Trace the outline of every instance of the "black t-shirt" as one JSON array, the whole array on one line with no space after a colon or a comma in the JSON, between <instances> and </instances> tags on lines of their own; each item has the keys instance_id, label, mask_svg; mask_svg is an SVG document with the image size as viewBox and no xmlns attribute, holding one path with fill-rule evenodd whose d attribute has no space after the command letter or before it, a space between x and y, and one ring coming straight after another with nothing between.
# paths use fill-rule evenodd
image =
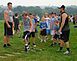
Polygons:
<instances>
[{"instance_id":1,"label":"black t-shirt","mask_svg":"<svg viewBox=\"0 0 77 61\"><path fill-rule=\"evenodd\" d=\"M19 19L18 18L14 18L14 23L15 25L19 25Z\"/></svg>"},{"instance_id":2,"label":"black t-shirt","mask_svg":"<svg viewBox=\"0 0 77 61\"><path fill-rule=\"evenodd\" d=\"M62 31L66 31L70 30L69 25L69 19L67 15L65 22L64 27L63 25ZM67 12L62 12L64 13L61 13L61 20L60 25L61 27L62 19L62 14L63 14Z\"/></svg>"}]
</instances>

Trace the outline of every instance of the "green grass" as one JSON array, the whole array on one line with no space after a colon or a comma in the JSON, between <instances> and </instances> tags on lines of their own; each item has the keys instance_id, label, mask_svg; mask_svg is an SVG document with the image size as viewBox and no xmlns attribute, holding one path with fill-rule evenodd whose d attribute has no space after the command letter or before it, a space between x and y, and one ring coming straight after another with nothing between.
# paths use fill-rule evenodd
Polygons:
<instances>
[{"instance_id":1,"label":"green grass","mask_svg":"<svg viewBox=\"0 0 77 61\"><path fill-rule=\"evenodd\" d=\"M11 44L12 46L8 48L3 48L3 22L0 22L0 54L1 58L0 56L0 61L77 61L77 29L75 29L73 28L73 24L70 24L71 31L70 38L70 47L72 52L71 55L63 55L63 52L56 52L56 50L60 47L57 46L53 47L49 47L50 43L51 45L51 40L50 39L46 42L48 43L40 43L40 41L36 36L36 40L37 48L36 50L32 50L28 52L29 53L24 52L24 43L22 39L20 37L19 39L17 35L12 36L14 37L10 39ZM8 56L5 54L10 54L15 56ZM13 54L15 53L21 53L19 54ZM65 51L65 47L63 50ZM3 59L2 57L3 55ZM31 41L32 43L32 40ZM41 49L43 50L40 50Z\"/></svg>"}]
</instances>

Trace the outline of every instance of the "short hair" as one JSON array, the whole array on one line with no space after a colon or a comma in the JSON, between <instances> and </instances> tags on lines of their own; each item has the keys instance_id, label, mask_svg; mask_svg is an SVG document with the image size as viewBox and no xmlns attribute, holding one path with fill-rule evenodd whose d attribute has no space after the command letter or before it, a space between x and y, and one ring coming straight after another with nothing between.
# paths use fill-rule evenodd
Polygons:
<instances>
[{"instance_id":1,"label":"short hair","mask_svg":"<svg viewBox=\"0 0 77 61\"><path fill-rule=\"evenodd\" d=\"M18 15L18 13L15 13L16 18Z\"/></svg>"},{"instance_id":2,"label":"short hair","mask_svg":"<svg viewBox=\"0 0 77 61\"><path fill-rule=\"evenodd\" d=\"M29 13L29 15L34 15L31 13Z\"/></svg>"},{"instance_id":3,"label":"short hair","mask_svg":"<svg viewBox=\"0 0 77 61\"><path fill-rule=\"evenodd\" d=\"M7 4L8 6L13 3L9 2Z\"/></svg>"},{"instance_id":4,"label":"short hair","mask_svg":"<svg viewBox=\"0 0 77 61\"><path fill-rule=\"evenodd\" d=\"M27 12L23 11L22 16L25 16L23 15L27 16L29 14Z\"/></svg>"}]
</instances>

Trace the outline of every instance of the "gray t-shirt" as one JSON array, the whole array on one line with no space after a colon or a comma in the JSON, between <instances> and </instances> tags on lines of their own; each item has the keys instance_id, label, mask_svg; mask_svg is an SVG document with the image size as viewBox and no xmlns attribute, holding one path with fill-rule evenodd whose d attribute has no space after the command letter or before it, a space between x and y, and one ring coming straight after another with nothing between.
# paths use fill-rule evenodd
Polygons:
<instances>
[{"instance_id":1,"label":"gray t-shirt","mask_svg":"<svg viewBox=\"0 0 77 61\"><path fill-rule=\"evenodd\" d=\"M8 15L9 20L7 21L12 22L13 22L13 16L14 14L12 10L8 10L8 9L3 12L7 12L9 16Z\"/></svg>"},{"instance_id":2,"label":"gray t-shirt","mask_svg":"<svg viewBox=\"0 0 77 61\"><path fill-rule=\"evenodd\" d=\"M22 18L24 27L24 31L29 31L30 29L30 19L28 18L26 19Z\"/></svg>"}]
</instances>

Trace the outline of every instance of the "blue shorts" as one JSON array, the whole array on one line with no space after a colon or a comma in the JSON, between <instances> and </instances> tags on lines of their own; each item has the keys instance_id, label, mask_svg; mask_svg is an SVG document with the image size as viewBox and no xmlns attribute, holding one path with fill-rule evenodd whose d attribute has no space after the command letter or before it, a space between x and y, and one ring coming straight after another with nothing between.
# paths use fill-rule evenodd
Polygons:
<instances>
[{"instance_id":1,"label":"blue shorts","mask_svg":"<svg viewBox=\"0 0 77 61\"><path fill-rule=\"evenodd\" d=\"M46 34L48 35L52 34L51 33L50 29L46 29Z\"/></svg>"}]
</instances>

